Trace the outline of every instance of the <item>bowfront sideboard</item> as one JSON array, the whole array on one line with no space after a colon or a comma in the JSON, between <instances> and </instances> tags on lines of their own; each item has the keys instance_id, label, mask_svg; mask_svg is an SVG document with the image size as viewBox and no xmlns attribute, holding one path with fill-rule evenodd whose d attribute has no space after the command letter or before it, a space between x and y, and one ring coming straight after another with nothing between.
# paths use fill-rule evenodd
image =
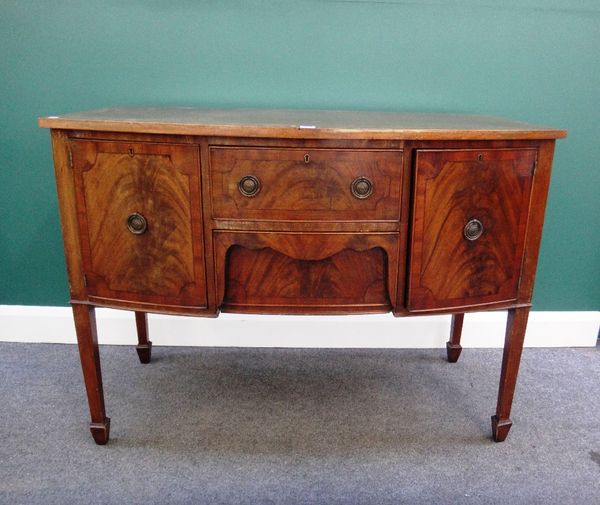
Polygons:
<instances>
[{"instance_id":1,"label":"bowfront sideboard","mask_svg":"<svg viewBox=\"0 0 600 505\"><path fill-rule=\"evenodd\" d=\"M134 310L139 340L137 350L141 363L150 362L151 352L146 313L151 312L216 317L220 311L267 314L345 314L391 312L396 316L453 314L446 356L453 362L458 360L464 312L509 309L496 412L492 419L493 439L503 441L511 426L510 414L533 288L555 140L566 135L565 131L491 117L402 113L278 110L207 110L188 108L105 109L39 119L39 125L50 127L72 306L91 417L91 432L97 444L108 442L110 419L106 416L94 311L96 306Z\"/></svg>"}]
</instances>

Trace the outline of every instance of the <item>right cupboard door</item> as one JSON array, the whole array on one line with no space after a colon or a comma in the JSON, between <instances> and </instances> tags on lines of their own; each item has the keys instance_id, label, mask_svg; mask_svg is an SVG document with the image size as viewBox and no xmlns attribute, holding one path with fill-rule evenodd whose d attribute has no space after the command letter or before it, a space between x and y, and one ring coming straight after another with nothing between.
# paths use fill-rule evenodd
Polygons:
<instances>
[{"instance_id":1,"label":"right cupboard door","mask_svg":"<svg viewBox=\"0 0 600 505\"><path fill-rule=\"evenodd\" d=\"M510 302L517 299L537 149L423 149L416 152L415 163L409 281L407 306L410 311L419 312Z\"/></svg>"}]
</instances>

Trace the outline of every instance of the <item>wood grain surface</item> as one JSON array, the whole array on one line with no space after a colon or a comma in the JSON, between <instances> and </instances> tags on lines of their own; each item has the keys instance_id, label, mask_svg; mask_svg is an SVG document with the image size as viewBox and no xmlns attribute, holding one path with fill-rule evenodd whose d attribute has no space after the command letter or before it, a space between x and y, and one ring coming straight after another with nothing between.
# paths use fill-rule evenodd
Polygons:
<instances>
[{"instance_id":1,"label":"wood grain surface","mask_svg":"<svg viewBox=\"0 0 600 505\"><path fill-rule=\"evenodd\" d=\"M217 283L217 301L223 310L270 313L281 311L288 313L321 313L388 312L397 302L397 291L399 235L395 233L329 233L226 232L220 231L214 234L215 268Z\"/></svg>"},{"instance_id":2,"label":"wood grain surface","mask_svg":"<svg viewBox=\"0 0 600 505\"><path fill-rule=\"evenodd\" d=\"M358 310L388 312L391 306L386 287L386 271L387 259L384 252L380 247L361 252L346 249L329 257L319 260L298 260L282 254L269 248L254 250L247 249L240 246L233 246L228 252L225 288L224 308L233 307L264 312L270 308L279 312L292 307L321 310L329 309L330 313L351 308Z\"/></svg>"},{"instance_id":3,"label":"wood grain surface","mask_svg":"<svg viewBox=\"0 0 600 505\"><path fill-rule=\"evenodd\" d=\"M397 112L311 110L241 109L204 109L185 107L172 108L115 108L39 118L39 126L47 128L89 130L116 132L245 137L302 138L329 139L391 139L434 140L554 139L566 136L566 131L502 118L470 115Z\"/></svg>"},{"instance_id":4,"label":"wood grain surface","mask_svg":"<svg viewBox=\"0 0 600 505\"><path fill-rule=\"evenodd\" d=\"M410 273L410 283L408 293L408 309L414 311L420 311L516 300L525 238L532 181L537 151L533 149L497 149L493 150L421 150L417 152ZM471 241L464 237L464 226L472 219L478 219L483 224L483 233L479 239Z\"/></svg>"},{"instance_id":5,"label":"wood grain surface","mask_svg":"<svg viewBox=\"0 0 600 505\"><path fill-rule=\"evenodd\" d=\"M211 203L214 218L260 221L278 219L297 221L316 220L337 220L370 221L379 220L398 221L400 216L400 198L402 179L402 152L391 150L384 151L325 149L284 149L212 147L210 151L210 165L212 196ZM351 185L358 177L366 177L373 183L373 191L367 198L361 199L353 195ZM244 176L255 176L261 187L255 196L244 196L237 187Z\"/></svg>"},{"instance_id":6,"label":"wood grain surface","mask_svg":"<svg viewBox=\"0 0 600 505\"><path fill-rule=\"evenodd\" d=\"M92 296L155 303L202 306L206 304L206 292L202 240L199 189L199 164L197 148L190 146L117 142L72 141L71 145L75 183L78 202L83 261L88 293ZM147 221L147 231L140 235L133 234L127 227L128 217L134 213L142 215Z\"/></svg>"}]
</instances>

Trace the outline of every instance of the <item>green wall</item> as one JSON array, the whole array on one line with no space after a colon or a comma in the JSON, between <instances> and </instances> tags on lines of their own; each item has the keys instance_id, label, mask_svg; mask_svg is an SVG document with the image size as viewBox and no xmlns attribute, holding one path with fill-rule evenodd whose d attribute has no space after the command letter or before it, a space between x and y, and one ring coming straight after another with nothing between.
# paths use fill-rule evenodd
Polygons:
<instances>
[{"instance_id":1,"label":"green wall","mask_svg":"<svg viewBox=\"0 0 600 505\"><path fill-rule=\"evenodd\" d=\"M37 116L119 105L157 105L364 109L455 112L499 115L569 129L569 138L558 143L534 301L537 310L596 310L600 309L600 5L597 0L448 0L444 1L204 0L57 1L0 0L0 304L65 305L68 296L48 133L36 127Z\"/></svg>"}]
</instances>

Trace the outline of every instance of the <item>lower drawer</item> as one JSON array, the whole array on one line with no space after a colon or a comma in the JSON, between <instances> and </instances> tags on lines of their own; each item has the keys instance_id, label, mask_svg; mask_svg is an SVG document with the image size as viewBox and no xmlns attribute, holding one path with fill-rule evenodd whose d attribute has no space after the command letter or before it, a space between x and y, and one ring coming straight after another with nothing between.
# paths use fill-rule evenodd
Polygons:
<instances>
[{"instance_id":1,"label":"lower drawer","mask_svg":"<svg viewBox=\"0 0 600 505\"><path fill-rule=\"evenodd\" d=\"M308 234L290 233L228 232L215 232L215 265L217 280L218 300L221 310L226 311L257 313L327 313L331 314L352 313L389 312L395 304L397 283L398 233L348 234L312 233Z\"/></svg>"}]
</instances>

